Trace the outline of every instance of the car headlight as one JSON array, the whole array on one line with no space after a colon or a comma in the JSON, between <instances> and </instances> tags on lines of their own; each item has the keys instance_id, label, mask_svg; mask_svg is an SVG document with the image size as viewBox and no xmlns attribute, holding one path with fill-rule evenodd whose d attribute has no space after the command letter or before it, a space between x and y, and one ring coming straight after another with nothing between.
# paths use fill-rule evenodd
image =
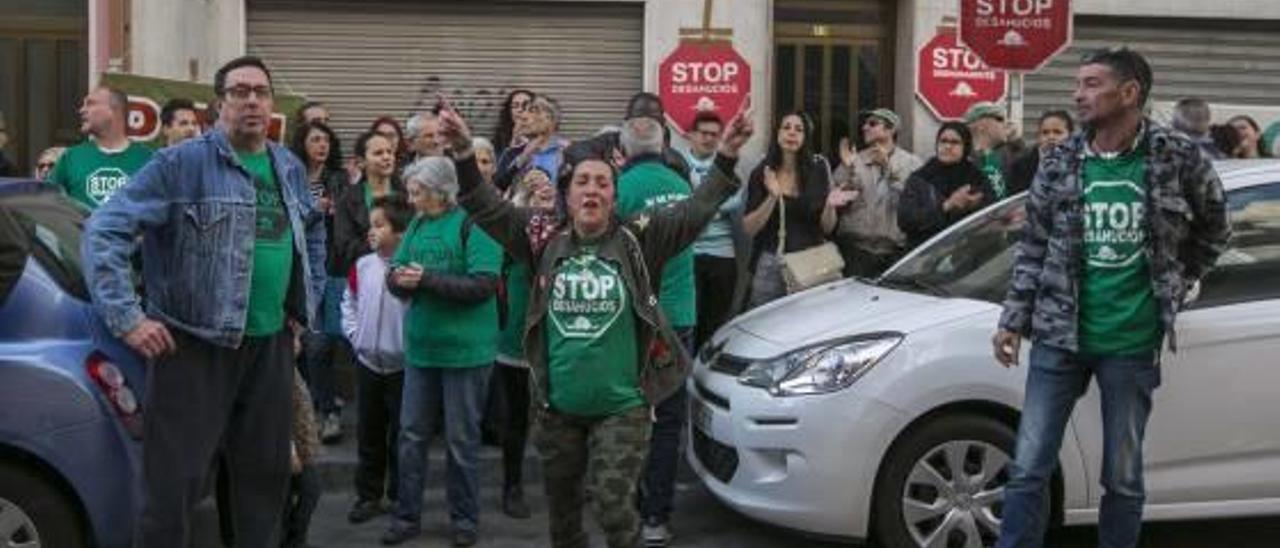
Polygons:
<instances>
[{"instance_id":1,"label":"car headlight","mask_svg":"<svg viewBox=\"0 0 1280 548\"><path fill-rule=\"evenodd\" d=\"M848 387L896 348L903 338L901 333L886 332L863 335L826 342L800 349L769 360L754 362L738 377L741 384L767 389L774 396L808 395L834 392Z\"/></svg>"}]
</instances>

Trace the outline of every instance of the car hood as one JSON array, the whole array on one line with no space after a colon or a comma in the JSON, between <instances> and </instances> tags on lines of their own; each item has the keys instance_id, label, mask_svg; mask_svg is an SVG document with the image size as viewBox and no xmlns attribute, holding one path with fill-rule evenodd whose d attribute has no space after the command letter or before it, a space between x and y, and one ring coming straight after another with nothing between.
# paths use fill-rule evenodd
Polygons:
<instances>
[{"instance_id":1,"label":"car hood","mask_svg":"<svg viewBox=\"0 0 1280 548\"><path fill-rule=\"evenodd\" d=\"M881 331L913 332L962 317L979 313L996 305L990 303L962 298L945 298L876 286L860 280L847 279L775 301L736 318L729 326L779 346L792 347L838 337Z\"/></svg>"}]
</instances>

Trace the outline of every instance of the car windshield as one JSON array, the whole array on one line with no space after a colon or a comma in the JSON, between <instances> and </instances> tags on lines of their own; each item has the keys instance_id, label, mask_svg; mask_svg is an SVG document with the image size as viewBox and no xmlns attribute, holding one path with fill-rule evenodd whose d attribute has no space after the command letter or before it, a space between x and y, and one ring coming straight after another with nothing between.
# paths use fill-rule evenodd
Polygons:
<instances>
[{"instance_id":1,"label":"car windshield","mask_svg":"<svg viewBox=\"0 0 1280 548\"><path fill-rule=\"evenodd\" d=\"M1025 195L1020 195L992 206L962 221L962 226L931 242L893 267L878 280L877 284L946 296L968 298L998 303L1003 300L1011 276L1014 252L1025 221Z\"/></svg>"}]
</instances>

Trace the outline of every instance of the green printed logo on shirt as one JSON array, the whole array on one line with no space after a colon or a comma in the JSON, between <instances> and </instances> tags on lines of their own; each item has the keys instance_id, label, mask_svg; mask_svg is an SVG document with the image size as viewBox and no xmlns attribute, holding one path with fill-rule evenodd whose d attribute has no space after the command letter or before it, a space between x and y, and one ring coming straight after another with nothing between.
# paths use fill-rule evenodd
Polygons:
<instances>
[{"instance_id":1,"label":"green printed logo on shirt","mask_svg":"<svg viewBox=\"0 0 1280 548\"><path fill-rule=\"evenodd\" d=\"M100 205L105 204L114 193L125 186L129 179L129 175L123 170L117 167L103 167L95 170L86 177L86 195L96 203Z\"/></svg>"},{"instance_id":2,"label":"green printed logo on shirt","mask_svg":"<svg viewBox=\"0 0 1280 548\"><path fill-rule=\"evenodd\" d=\"M265 180L263 174L256 172L253 176L256 192L257 219L256 234L256 239L263 240L277 241L283 238L289 228L288 219L286 215L278 185Z\"/></svg>"},{"instance_id":3,"label":"green printed logo on shirt","mask_svg":"<svg viewBox=\"0 0 1280 548\"><path fill-rule=\"evenodd\" d=\"M551 320L560 335L566 338L581 338L592 339L601 337L618 319L627 306L627 294L621 276L611 264L592 255L567 258L558 271L553 283L549 314Z\"/></svg>"},{"instance_id":4,"label":"green printed logo on shirt","mask_svg":"<svg viewBox=\"0 0 1280 548\"><path fill-rule=\"evenodd\" d=\"M999 155L993 151L988 151L982 156L981 171L986 175L997 200L1005 198L1008 192Z\"/></svg>"},{"instance_id":5,"label":"green printed logo on shirt","mask_svg":"<svg viewBox=\"0 0 1280 548\"><path fill-rule=\"evenodd\" d=\"M1141 224L1145 214L1142 187L1131 181L1097 181L1089 184L1086 190L1084 243L1086 251L1086 259L1090 267L1109 269L1123 268L1129 266L1142 257L1146 236Z\"/></svg>"}]
</instances>

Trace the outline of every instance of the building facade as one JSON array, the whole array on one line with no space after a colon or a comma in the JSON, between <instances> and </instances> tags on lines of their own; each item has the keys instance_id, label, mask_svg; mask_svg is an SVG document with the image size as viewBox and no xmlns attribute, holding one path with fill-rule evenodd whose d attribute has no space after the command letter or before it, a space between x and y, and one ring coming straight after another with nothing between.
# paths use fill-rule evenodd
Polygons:
<instances>
[{"instance_id":1,"label":"building facade","mask_svg":"<svg viewBox=\"0 0 1280 548\"><path fill-rule=\"evenodd\" d=\"M777 113L800 109L809 113L818 128L815 145L829 155L858 122L858 112L886 105L904 118L899 142L928 156L939 120L916 98L916 53L946 19L956 17L960 0L529 0L524 1L344 0L89 0L89 75L112 68L149 76L208 82L219 63L242 52L261 55L273 66L278 87L331 104L334 122L346 141L379 114L400 118L432 104L437 93L449 95L484 135L492 127L505 94L520 87L545 92L559 100L566 114L562 129L568 137L586 137L603 126L618 123L628 97L638 89L655 89L659 64L680 42L681 30L703 26L709 3L709 26L730 31L732 44L751 67L752 98L758 127L768 129ZM1075 66L1083 49L1127 45L1148 55L1156 71L1155 99L1159 107L1184 96L1200 96L1214 104L1216 116L1249 111L1265 124L1280 115L1280 2L1273 0L1074 0L1075 45L1025 80L1025 118L1030 121L1047 108L1070 108ZM766 142L761 136L752 142L753 154L761 154Z\"/></svg>"}]
</instances>

